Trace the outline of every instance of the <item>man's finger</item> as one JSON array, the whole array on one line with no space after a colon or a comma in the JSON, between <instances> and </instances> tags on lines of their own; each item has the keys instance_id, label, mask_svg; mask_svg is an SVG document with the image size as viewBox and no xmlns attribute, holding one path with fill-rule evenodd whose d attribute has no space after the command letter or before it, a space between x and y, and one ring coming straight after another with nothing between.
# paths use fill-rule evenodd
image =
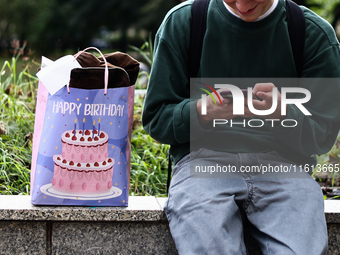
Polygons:
<instances>
[{"instance_id":1,"label":"man's finger","mask_svg":"<svg viewBox=\"0 0 340 255\"><path fill-rule=\"evenodd\" d=\"M258 97L265 101L270 102L274 101L273 100L272 96L273 96L271 92L270 93L266 93L261 91L262 92L257 92L256 95Z\"/></svg>"},{"instance_id":2,"label":"man's finger","mask_svg":"<svg viewBox=\"0 0 340 255\"><path fill-rule=\"evenodd\" d=\"M273 83L258 83L254 85L253 93L255 94L260 91L265 92L271 92L272 90L275 86Z\"/></svg>"}]
</instances>

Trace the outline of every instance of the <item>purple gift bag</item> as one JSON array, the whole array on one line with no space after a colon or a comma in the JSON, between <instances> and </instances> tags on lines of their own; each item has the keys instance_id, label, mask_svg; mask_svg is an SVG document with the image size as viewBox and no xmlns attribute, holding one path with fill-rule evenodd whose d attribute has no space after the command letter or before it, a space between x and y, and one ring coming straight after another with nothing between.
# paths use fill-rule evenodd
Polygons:
<instances>
[{"instance_id":1,"label":"purple gift bag","mask_svg":"<svg viewBox=\"0 0 340 255\"><path fill-rule=\"evenodd\" d=\"M41 82L39 82L34 132L31 174L31 203L37 205L73 205L96 206L127 206L129 191L131 138L134 104L134 87L127 71L123 68L115 66L109 66L106 62L105 67L92 67L79 68L72 70L70 84L77 84L77 88L65 86L54 94L50 94ZM80 88L82 83L90 82L94 76L95 83L92 87L102 87L102 89L93 89L86 85L87 89ZM114 85L119 83L119 87Z\"/></svg>"}]
</instances>

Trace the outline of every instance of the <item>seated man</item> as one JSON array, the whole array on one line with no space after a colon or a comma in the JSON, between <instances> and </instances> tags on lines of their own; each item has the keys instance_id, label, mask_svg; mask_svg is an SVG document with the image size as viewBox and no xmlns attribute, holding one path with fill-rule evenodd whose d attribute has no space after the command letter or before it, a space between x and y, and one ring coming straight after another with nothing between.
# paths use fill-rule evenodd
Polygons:
<instances>
[{"instance_id":1,"label":"seated man","mask_svg":"<svg viewBox=\"0 0 340 255\"><path fill-rule=\"evenodd\" d=\"M310 92L312 98L303 107L309 114L295 104L281 104L286 86L271 81L275 78L289 79L298 76L291 47L287 25L287 14L285 0L211 0L208 8L206 29L198 78L258 78L259 82L253 84L252 92L254 97L250 102L245 98L242 114L235 114L231 99L221 98L222 87L212 96L191 98L188 56L190 38L192 1L187 1L175 7L167 14L156 35L154 57L143 113L143 125L147 132L158 141L171 145L170 154L175 164L165 210L173 237L179 254L247 254L243 238L243 228L246 224L249 233L259 242L263 254L325 254L327 249L327 233L321 188L305 170L311 172L316 164L316 154L321 155L330 150L336 139L340 125L340 88L335 79L340 77L340 48L333 29L327 22L305 7L301 7L305 16L306 28L302 78L332 78L333 86L312 80L303 80L299 85ZM226 171L216 177L204 175L202 179L197 172L190 170L190 166L210 166L216 167L229 166L233 171ZM263 166L275 168L283 171L278 175L262 175L257 172L246 172L254 166L263 171ZM247 123L254 118L262 121L263 125L259 127L234 125L216 125L216 120L222 120L226 123ZM261 116L251 108L250 104L259 111L270 110L274 100L278 106L266 115ZM282 120L295 120L294 125L282 125ZM291 176L286 176L282 169L296 172ZM277 87L277 93L272 96Z\"/></svg>"}]
</instances>

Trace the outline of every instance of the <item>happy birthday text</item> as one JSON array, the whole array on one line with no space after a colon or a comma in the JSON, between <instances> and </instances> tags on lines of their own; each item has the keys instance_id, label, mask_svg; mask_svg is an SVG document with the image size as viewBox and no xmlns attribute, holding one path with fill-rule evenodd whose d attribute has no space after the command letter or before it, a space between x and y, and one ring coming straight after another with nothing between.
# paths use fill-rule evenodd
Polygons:
<instances>
[{"instance_id":1,"label":"happy birthday text","mask_svg":"<svg viewBox=\"0 0 340 255\"><path fill-rule=\"evenodd\" d=\"M79 116L81 112L83 112L85 116L123 116L124 112L124 109L125 105L109 104L88 104L82 105L82 103L76 104L77 103L72 103L60 101L53 101L53 113L57 113L68 114L76 113Z\"/></svg>"}]
</instances>

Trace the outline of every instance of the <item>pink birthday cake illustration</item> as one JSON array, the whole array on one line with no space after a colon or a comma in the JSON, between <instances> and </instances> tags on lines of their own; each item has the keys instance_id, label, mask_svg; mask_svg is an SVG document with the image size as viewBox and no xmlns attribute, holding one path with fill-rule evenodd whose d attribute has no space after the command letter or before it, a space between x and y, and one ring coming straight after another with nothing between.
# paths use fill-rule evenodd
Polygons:
<instances>
[{"instance_id":1,"label":"pink birthday cake illustration","mask_svg":"<svg viewBox=\"0 0 340 255\"><path fill-rule=\"evenodd\" d=\"M97 130L68 130L62 134L61 138L62 144L62 155L54 155L53 159L55 163L54 168L54 173L52 181L52 188L58 191L65 193L85 195L99 194L108 192L112 188L112 183L114 159L108 157L108 134L102 131L99 134Z\"/></svg>"}]
</instances>

